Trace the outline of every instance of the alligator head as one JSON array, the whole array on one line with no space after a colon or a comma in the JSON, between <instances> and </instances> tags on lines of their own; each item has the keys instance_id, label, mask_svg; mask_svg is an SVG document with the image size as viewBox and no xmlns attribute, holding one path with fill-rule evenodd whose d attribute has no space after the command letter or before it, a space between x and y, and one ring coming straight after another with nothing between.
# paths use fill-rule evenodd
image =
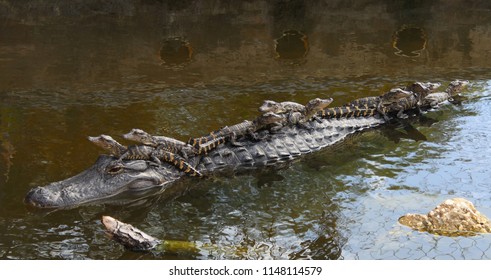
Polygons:
<instances>
[{"instance_id":1,"label":"alligator head","mask_svg":"<svg viewBox=\"0 0 491 280\"><path fill-rule=\"evenodd\" d=\"M84 171L70 178L43 186L36 187L30 190L25 198L25 203L36 208L66 208L80 205L98 200L103 200L124 193L134 191L145 190L157 186L162 186L177 179L180 176L178 171L174 168L165 166L158 167L150 162L141 160L123 161L111 156L101 155L93 165Z\"/></svg>"}]
</instances>

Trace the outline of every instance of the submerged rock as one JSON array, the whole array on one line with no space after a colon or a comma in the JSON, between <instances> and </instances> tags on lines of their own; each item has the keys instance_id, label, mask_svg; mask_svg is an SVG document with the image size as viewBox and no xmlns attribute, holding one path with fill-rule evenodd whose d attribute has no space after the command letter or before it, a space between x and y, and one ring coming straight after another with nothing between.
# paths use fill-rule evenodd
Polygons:
<instances>
[{"instance_id":1,"label":"submerged rock","mask_svg":"<svg viewBox=\"0 0 491 280\"><path fill-rule=\"evenodd\" d=\"M419 231L425 231L434 234L450 236L464 236L475 235L479 233L491 233L491 221L477 210L471 202L462 198L453 198L445 201L439 205L434 209L425 215L421 214L407 214L399 218L400 223Z\"/></svg>"}]
</instances>

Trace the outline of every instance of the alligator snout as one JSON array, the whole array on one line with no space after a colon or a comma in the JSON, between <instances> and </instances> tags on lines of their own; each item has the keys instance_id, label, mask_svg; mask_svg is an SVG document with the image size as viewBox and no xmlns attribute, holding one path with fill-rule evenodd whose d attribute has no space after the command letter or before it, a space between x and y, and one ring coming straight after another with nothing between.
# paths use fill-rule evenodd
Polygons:
<instances>
[{"instance_id":1,"label":"alligator snout","mask_svg":"<svg viewBox=\"0 0 491 280\"><path fill-rule=\"evenodd\" d=\"M59 192L55 192L55 193L44 187L39 187L39 186L34 188L29 191L24 199L24 203L31 206L38 208L50 208L59 207L58 203L60 199Z\"/></svg>"}]
</instances>

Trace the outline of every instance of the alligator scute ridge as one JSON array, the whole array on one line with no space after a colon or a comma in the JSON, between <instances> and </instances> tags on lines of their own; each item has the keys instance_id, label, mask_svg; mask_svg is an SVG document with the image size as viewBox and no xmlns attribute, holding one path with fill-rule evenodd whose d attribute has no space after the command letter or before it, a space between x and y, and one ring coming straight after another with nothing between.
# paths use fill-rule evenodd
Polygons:
<instances>
[{"instance_id":1,"label":"alligator scute ridge","mask_svg":"<svg viewBox=\"0 0 491 280\"><path fill-rule=\"evenodd\" d=\"M273 133L266 130L260 131L262 140L256 141L243 136L236 139L243 145L237 146L229 142L222 144L205 155L196 155L188 158L188 163L202 174L209 175L225 170L241 171L276 165L296 159L303 155L317 151L333 145L360 131L384 124L388 121L376 112L368 116L352 117L333 117L311 120L300 125L286 126ZM184 173L164 161L159 166L147 160L133 160L119 161L122 172L111 174L105 172L110 165L119 159L117 157L101 155L93 165L84 171L72 177L67 179L31 189L25 197L25 203L38 208L71 208L82 204L104 199L129 190L147 189L156 186L163 187L183 177ZM398 112L386 112L394 114Z\"/></svg>"}]
</instances>

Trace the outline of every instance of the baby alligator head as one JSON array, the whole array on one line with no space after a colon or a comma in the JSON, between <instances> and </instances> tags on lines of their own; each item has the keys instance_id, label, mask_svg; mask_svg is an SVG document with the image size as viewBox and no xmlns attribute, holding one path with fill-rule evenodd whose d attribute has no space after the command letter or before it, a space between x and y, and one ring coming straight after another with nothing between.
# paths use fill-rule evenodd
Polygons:
<instances>
[{"instance_id":1,"label":"baby alligator head","mask_svg":"<svg viewBox=\"0 0 491 280\"><path fill-rule=\"evenodd\" d=\"M89 136L88 139L90 141L97 146L107 151L111 154L118 157L122 155L127 149L127 148L115 140L110 136L102 134L100 136L94 137Z\"/></svg>"},{"instance_id":2,"label":"baby alligator head","mask_svg":"<svg viewBox=\"0 0 491 280\"><path fill-rule=\"evenodd\" d=\"M469 81L465 80L455 80L450 83L446 91L450 96L452 96L462 91L464 87L468 85L469 83Z\"/></svg>"},{"instance_id":3,"label":"baby alligator head","mask_svg":"<svg viewBox=\"0 0 491 280\"><path fill-rule=\"evenodd\" d=\"M145 145L156 146L158 145L153 137L153 136L146 132L140 129L133 129L128 133L123 135L123 138L127 139L132 141L139 142Z\"/></svg>"},{"instance_id":4,"label":"baby alligator head","mask_svg":"<svg viewBox=\"0 0 491 280\"><path fill-rule=\"evenodd\" d=\"M320 98L316 98L311 100L305 105L305 107L307 112L318 112L328 107L333 101L333 99L331 98L322 99Z\"/></svg>"}]
</instances>

